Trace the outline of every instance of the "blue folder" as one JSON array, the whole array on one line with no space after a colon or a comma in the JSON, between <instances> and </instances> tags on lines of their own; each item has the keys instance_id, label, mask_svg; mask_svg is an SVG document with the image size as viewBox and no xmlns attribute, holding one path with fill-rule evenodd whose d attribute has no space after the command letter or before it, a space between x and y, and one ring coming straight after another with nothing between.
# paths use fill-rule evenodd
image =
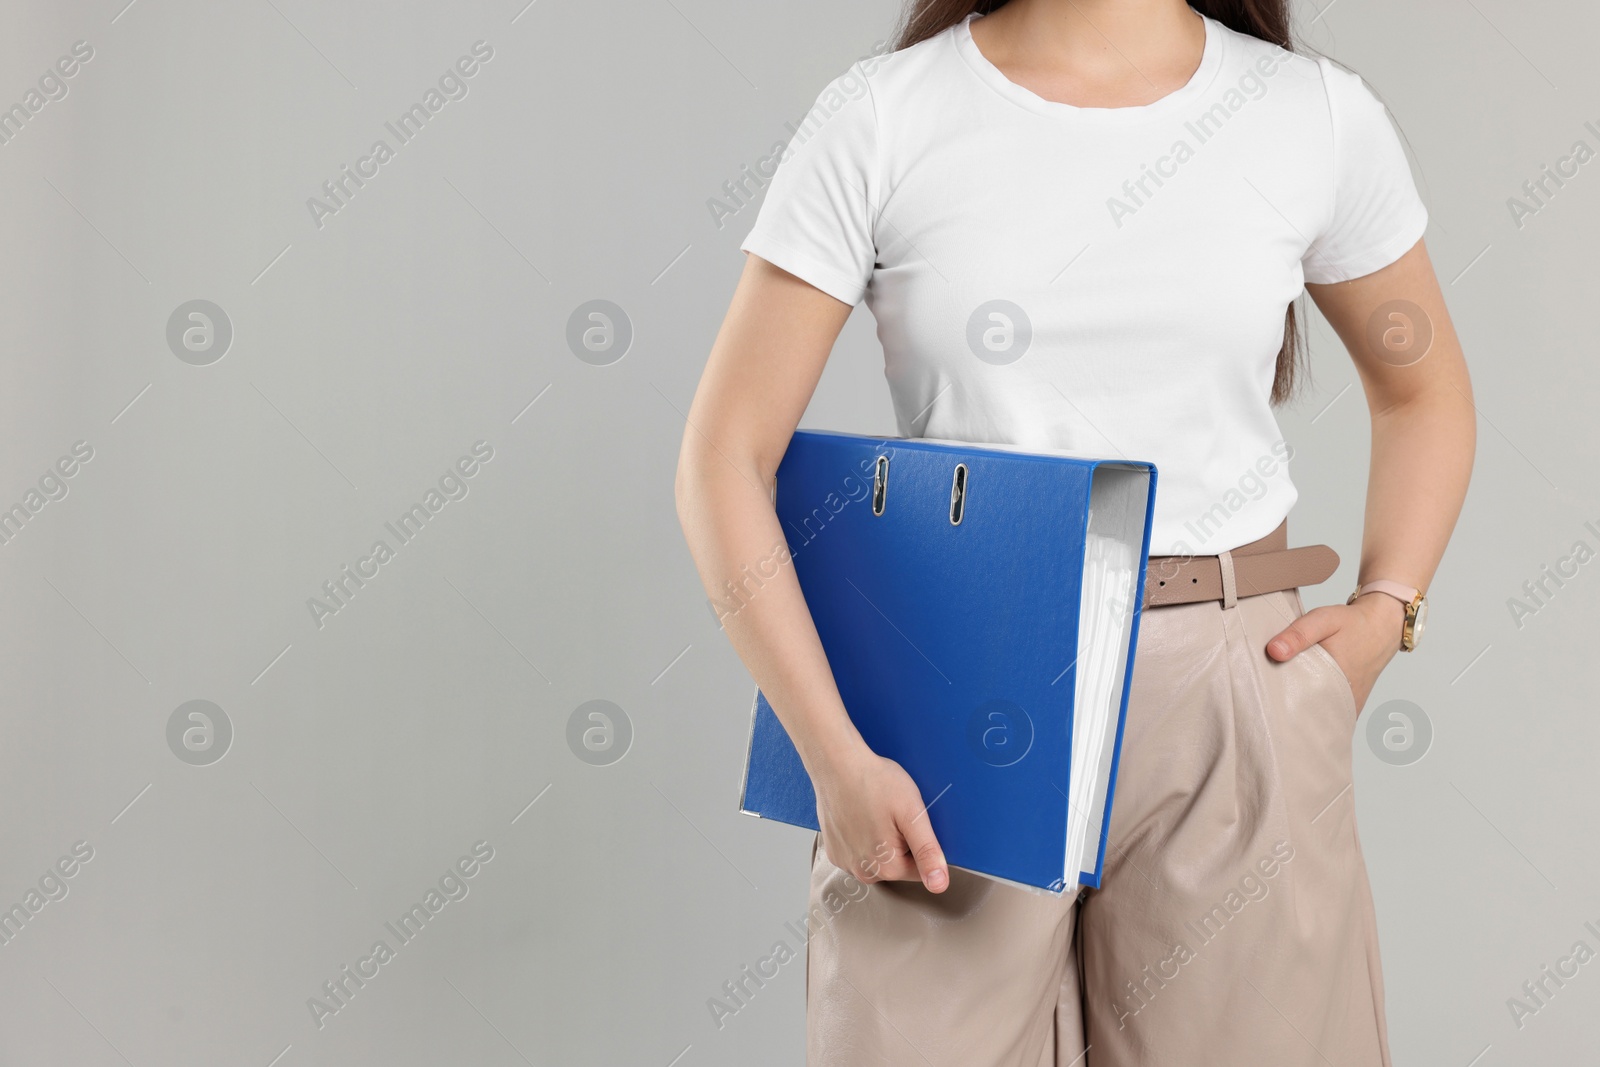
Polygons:
<instances>
[{"instance_id":1,"label":"blue folder","mask_svg":"<svg viewBox=\"0 0 1600 1067\"><path fill-rule=\"evenodd\" d=\"M774 500L798 579L847 711L869 747L903 766L921 790L926 813L951 865L1053 894L1100 883L1144 589L1156 480L1154 465L958 442L798 431L777 470ZM774 710L757 689L741 807L747 814L817 830L816 799L808 774Z\"/></svg>"}]
</instances>

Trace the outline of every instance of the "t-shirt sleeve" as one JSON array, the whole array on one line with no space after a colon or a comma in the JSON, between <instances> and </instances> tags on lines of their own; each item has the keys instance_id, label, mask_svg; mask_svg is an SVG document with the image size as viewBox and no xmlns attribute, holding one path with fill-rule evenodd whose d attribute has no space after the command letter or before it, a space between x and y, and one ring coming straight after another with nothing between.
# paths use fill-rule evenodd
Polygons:
<instances>
[{"instance_id":1,"label":"t-shirt sleeve","mask_svg":"<svg viewBox=\"0 0 1600 1067\"><path fill-rule=\"evenodd\" d=\"M862 300L873 270L876 257L874 230L879 199L877 167L878 139L876 107L866 78L859 65L835 79L822 91L779 159L753 227L740 246L851 306Z\"/></svg>"},{"instance_id":2,"label":"t-shirt sleeve","mask_svg":"<svg viewBox=\"0 0 1600 1067\"><path fill-rule=\"evenodd\" d=\"M1302 262L1307 283L1332 283L1360 277L1389 265L1415 245L1426 229L1429 215L1417 191L1399 139L1390 122L1386 108L1358 76L1333 65L1326 57L1319 57L1332 125L1334 172L1333 210L1327 227L1313 240Z\"/></svg>"}]
</instances>

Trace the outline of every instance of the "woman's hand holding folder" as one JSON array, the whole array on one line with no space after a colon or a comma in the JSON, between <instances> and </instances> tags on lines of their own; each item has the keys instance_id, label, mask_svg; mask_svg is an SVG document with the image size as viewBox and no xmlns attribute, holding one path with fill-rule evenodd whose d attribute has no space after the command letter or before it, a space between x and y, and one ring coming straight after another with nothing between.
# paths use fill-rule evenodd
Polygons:
<instances>
[{"instance_id":1,"label":"woman's hand holding folder","mask_svg":"<svg viewBox=\"0 0 1600 1067\"><path fill-rule=\"evenodd\" d=\"M925 804L914 781L897 762L878 756L863 745L810 770L818 799L818 817L824 850L831 862L868 884L883 881L920 881L930 892L941 893L948 887L949 877L944 855L927 816Z\"/></svg>"}]
</instances>

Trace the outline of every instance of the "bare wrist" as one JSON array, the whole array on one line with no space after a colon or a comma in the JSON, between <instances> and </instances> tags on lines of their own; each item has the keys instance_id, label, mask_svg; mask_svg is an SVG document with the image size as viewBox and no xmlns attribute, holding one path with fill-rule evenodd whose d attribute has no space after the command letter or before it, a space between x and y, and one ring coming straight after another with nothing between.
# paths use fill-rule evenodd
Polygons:
<instances>
[{"instance_id":1,"label":"bare wrist","mask_svg":"<svg viewBox=\"0 0 1600 1067\"><path fill-rule=\"evenodd\" d=\"M799 750L803 763L813 780L872 753L846 715L843 723L823 736L812 738Z\"/></svg>"}]
</instances>

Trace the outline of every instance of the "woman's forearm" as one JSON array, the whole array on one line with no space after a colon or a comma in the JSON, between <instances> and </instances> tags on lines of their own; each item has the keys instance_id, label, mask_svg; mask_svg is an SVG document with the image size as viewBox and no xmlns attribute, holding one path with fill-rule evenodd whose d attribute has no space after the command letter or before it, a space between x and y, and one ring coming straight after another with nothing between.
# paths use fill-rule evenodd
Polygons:
<instances>
[{"instance_id":1,"label":"woman's forearm","mask_svg":"<svg viewBox=\"0 0 1600 1067\"><path fill-rule=\"evenodd\" d=\"M845 710L792 565L783 533L772 504L770 474L762 475L756 464L728 457L705 443L686 442L677 480L677 511L707 594L735 649L771 704L810 771L839 754L865 746Z\"/></svg>"},{"instance_id":2,"label":"woman's forearm","mask_svg":"<svg viewBox=\"0 0 1600 1067\"><path fill-rule=\"evenodd\" d=\"M1361 561L1358 584L1382 578L1427 590L1461 511L1474 458L1476 419L1464 373L1457 382L1453 375L1418 395L1373 413L1372 442Z\"/></svg>"}]
</instances>

